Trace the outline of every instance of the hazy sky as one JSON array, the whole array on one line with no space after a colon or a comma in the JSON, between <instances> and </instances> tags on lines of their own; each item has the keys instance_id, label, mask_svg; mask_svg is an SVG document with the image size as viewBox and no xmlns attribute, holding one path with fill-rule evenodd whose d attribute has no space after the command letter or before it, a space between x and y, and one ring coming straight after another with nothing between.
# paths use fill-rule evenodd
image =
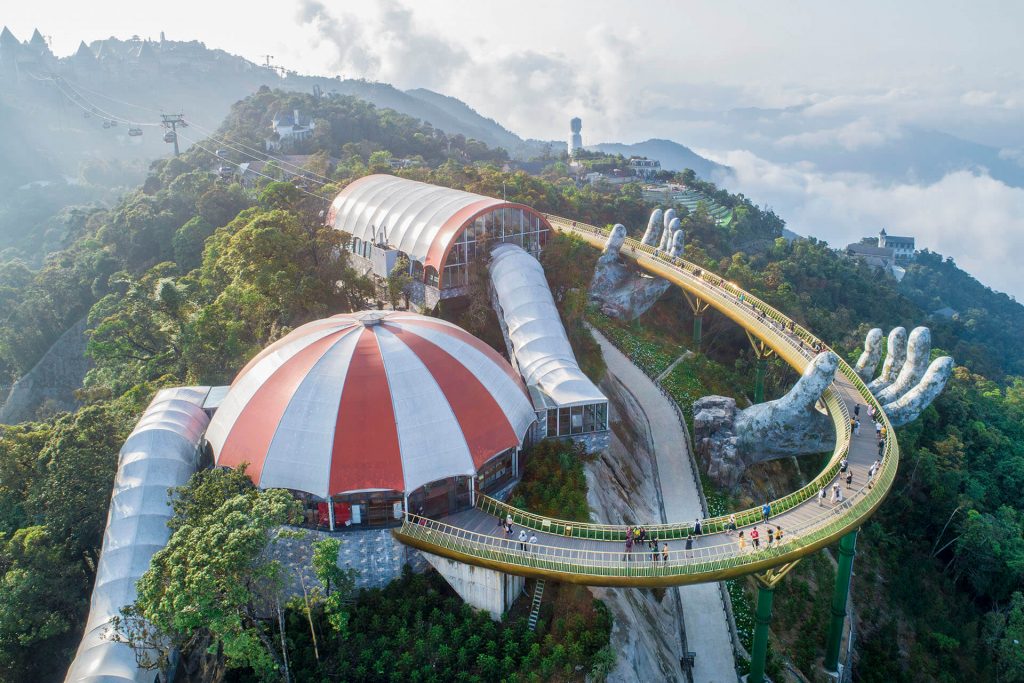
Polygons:
<instances>
[{"instance_id":1,"label":"hazy sky","mask_svg":"<svg viewBox=\"0 0 1024 683\"><path fill-rule=\"evenodd\" d=\"M303 73L369 78L405 88L425 87L455 96L524 137L564 139L570 116L583 116L585 143L666 137L695 148L737 170L725 184L775 208L794 230L841 244L884 228L918 237L918 244L950 255L986 283L1024 299L1024 281L1011 257L1024 252L1024 190L987 178L984 169L954 171L939 180L821 171L824 154L880 151L904 136L908 126L938 130L995 148L1002 158L1024 164L1024 42L1018 37L1024 22L1024 2L830 2L793 0L786 2L553 1L465 2L430 0L279 0L273 3L212 0L52 2L6 2L0 18L23 40L38 26L60 56L74 51L79 41L132 36L193 40L259 61L269 52L276 63ZM766 120L736 109L793 107Z\"/></svg>"}]
</instances>

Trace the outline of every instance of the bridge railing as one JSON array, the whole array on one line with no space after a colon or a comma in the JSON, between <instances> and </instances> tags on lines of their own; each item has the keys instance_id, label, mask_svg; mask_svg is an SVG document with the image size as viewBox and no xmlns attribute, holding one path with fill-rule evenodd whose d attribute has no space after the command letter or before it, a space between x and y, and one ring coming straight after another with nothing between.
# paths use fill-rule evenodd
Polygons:
<instances>
[{"instance_id":1,"label":"bridge railing","mask_svg":"<svg viewBox=\"0 0 1024 683\"><path fill-rule=\"evenodd\" d=\"M681 258L672 256L628 237L622 247L634 253L638 250L683 275L698 295L737 312L763 335L770 337L770 345L775 348L788 347L797 353L804 366L814 357L813 345L828 348L823 342L771 306L734 285ZM779 514L799 505L818 494L822 487L830 485L838 473L842 459L847 454L851 436L849 409L833 388L829 387L821 396L836 429L837 445L827 466L806 486L770 503L772 514ZM512 516L516 523L542 531L553 529L558 533L580 538L612 541L625 540L626 527L553 519L523 511L501 502L482 496L477 499L483 510L500 517ZM599 239L606 239L608 232L594 226L546 215L556 229L590 234ZM669 539L685 538L693 534L694 524L686 523L644 525ZM730 515L701 520L702 532L723 532L730 520ZM740 527L761 519L760 507L732 513Z\"/></svg>"},{"instance_id":2,"label":"bridge railing","mask_svg":"<svg viewBox=\"0 0 1024 683\"><path fill-rule=\"evenodd\" d=\"M761 548L755 550L750 539L741 548L738 537L716 534L709 538L695 537L696 545L689 550L680 548L678 538L666 555L661 548L666 539L659 536L657 553L643 544L636 544L628 554L624 548L616 550L595 550L578 546L578 539L564 546L554 545L555 539L545 534L537 543L522 542L518 539L484 534L409 513L396 533L408 540L421 540L425 546L443 548L467 556L518 567L535 569L538 573L553 572L600 577L634 577L639 578L674 575L692 575L720 571L777 558L802 556L806 548L822 546L849 526L849 520L866 515L881 501L892 482L893 471L884 469L872 487L862 486L841 503L824 505L802 523L787 523L782 540L768 547L766 532L761 535Z\"/></svg>"},{"instance_id":3,"label":"bridge railing","mask_svg":"<svg viewBox=\"0 0 1024 683\"><path fill-rule=\"evenodd\" d=\"M899 451L892 428L880 405L854 370L840 356L839 371L867 405L873 406L886 429L885 456L871 486L864 486L837 506L826 506L800 523L788 522L783 542L754 552L723 535L729 515L702 520L702 533L716 534L714 544L701 536L692 550L670 549L667 559L654 560L647 549L636 550L630 558L622 551L590 550L571 546L531 545L524 549L519 541L473 532L408 513L397 534L429 546L445 547L454 552L499 563L533 568L539 571L608 576L647 577L711 572L780 558L776 564L805 555L809 548L823 546L862 521L885 498L897 472ZM736 315L772 348L789 351L784 356L797 370L803 370L815 354L813 347L828 349L822 341L774 308L735 285L683 259L677 258L628 237L622 248L662 270L695 294ZM836 429L837 443L828 465L806 486L770 503L772 517L807 502L835 480L851 442L850 414L834 383L821 396ZM626 527L545 518L482 495L477 500L478 507L500 518L511 516L514 523L546 534L584 540L625 541ZM607 230L550 215L546 216L554 228L589 236L593 244L607 239ZM646 525L649 534L661 542L692 537L692 523ZM760 507L733 513L739 528L761 522ZM635 559L647 555L648 564L642 567Z\"/></svg>"}]
</instances>

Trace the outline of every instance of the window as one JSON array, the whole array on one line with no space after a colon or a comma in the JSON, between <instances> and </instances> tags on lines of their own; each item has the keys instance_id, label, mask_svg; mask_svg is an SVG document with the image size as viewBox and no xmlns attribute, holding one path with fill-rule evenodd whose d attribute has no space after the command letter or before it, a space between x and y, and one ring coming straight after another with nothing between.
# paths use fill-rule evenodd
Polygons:
<instances>
[{"instance_id":1,"label":"window","mask_svg":"<svg viewBox=\"0 0 1024 683\"><path fill-rule=\"evenodd\" d=\"M547 436L555 436L558 432L558 410L553 408L547 410Z\"/></svg>"}]
</instances>

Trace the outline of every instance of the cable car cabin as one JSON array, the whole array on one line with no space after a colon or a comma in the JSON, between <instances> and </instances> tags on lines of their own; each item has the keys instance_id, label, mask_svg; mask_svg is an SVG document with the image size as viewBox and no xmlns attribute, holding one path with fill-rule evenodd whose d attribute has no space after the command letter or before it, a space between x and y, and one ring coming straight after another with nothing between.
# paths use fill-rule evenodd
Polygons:
<instances>
[{"instance_id":1,"label":"cable car cabin","mask_svg":"<svg viewBox=\"0 0 1024 683\"><path fill-rule=\"evenodd\" d=\"M112 127L116 127L118 124L116 120L112 119L110 121L110 126Z\"/></svg>"},{"instance_id":2,"label":"cable car cabin","mask_svg":"<svg viewBox=\"0 0 1024 683\"><path fill-rule=\"evenodd\" d=\"M143 136L143 130L139 127L130 127L128 131L128 135L133 137L138 136Z\"/></svg>"},{"instance_id":3,"label":"cable car cabin","mask_svg":"<svg viewBox=\"0 0 1024 683\"><path fill-rule=\"evenodd\" d=\"M111 122L106 120L105 120L102 125L103 128L105 129L109 129L111 126Z\"/></svg>"},{"instance_id":4,"label":"cable car cabin","mask_svg":"<svg viewBox=\"0 0 1024 683\"><path fill-rule=\"evenodd\" d=\"M223 149L218 149L215 153L216 157L220 159L227 159L228 151Z\"/></svg>"},{"instance_id":5,"label":"cable car cabin","mask_svg":"<svg viewBox=\"0 0 1024 683\"><path fill-rule=\"evenodd\" d=\"M172 143L176 141L176 133L172 131L169 131L164 134L163 138L164 142L168 143Z\"/></svg>"},{"instance_id":6,"label":"cable car cabin","mask_svg":"<svg viewBox=\"0 0 1024 683\"><path fill-rule=\"evenodd\" d=\"M233 170L230 166L221 165L218 169L218 174L221 179L228 179L233 175Z\"/></svg>"},{"instance_id":7,"label":"cable car cabin","mask_svg":"<svg viewBox=\"0 0 1024 683\"><path fill-rule=\"evenodd\" d=\"M86 111L84 111L83 114L83 118L87 119L90 118L91 118L91 116L90 112Z\"/></svg>"}]
</instances>

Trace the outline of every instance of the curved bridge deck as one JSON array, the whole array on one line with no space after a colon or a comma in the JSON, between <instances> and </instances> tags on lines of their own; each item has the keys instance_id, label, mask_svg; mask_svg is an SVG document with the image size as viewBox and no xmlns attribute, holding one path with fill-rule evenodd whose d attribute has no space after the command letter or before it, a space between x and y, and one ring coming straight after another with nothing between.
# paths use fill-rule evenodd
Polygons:
<instances>
[{"instance_id":1,"label":"curved bridge deck","mask_svg":"<svg viewBox=\"0 0 1024 683\"><path fill-rule=\"evenodd\" d=\"M700 583L784 567L833 542L860 525L875 511L891 488L898 465L899 451L891 425L861 378L841 358L836 380L821 398L836 430L836 447L825 469L806 486L771 503L770 526L784 529L783 541L769 547L760 507L735 512L738 526L748 533L745 547L725 531L728 515L702 521L703 534L693 537L693 522L645 525L650 535L669 545L668 557L656 556L644 545L625 553L625 527L571 522L541 517L480 495L477 507L436 521L409 513L394 535L408 545L455 560L508 573L590 585L615 586L658 586ZM764 302L713 274L629 238L620 251L650 273L665 278L703 300L767 344L800 373L815 355L811 349L822 342ZM887 432L883 461L871 488L867 484L867 470L879 454L875 434L865 413L864 427L857 436L850 432L850 416L856 403L874 406ZM548 215L553 227L602 248L607 231ZM831 488L846 454L854 474L852 489L840 482L845 500L838 504L817 499L821 487ZM500 524L510 514L516 528L513 538L506 538ZM537 543L522 545L517 537L521 526L537 537ZM761 533L760 548L753 548L748 530L756 525ZM693 539L691 549L685 548L687 538Z\"/></svg>"}]
</instances>

